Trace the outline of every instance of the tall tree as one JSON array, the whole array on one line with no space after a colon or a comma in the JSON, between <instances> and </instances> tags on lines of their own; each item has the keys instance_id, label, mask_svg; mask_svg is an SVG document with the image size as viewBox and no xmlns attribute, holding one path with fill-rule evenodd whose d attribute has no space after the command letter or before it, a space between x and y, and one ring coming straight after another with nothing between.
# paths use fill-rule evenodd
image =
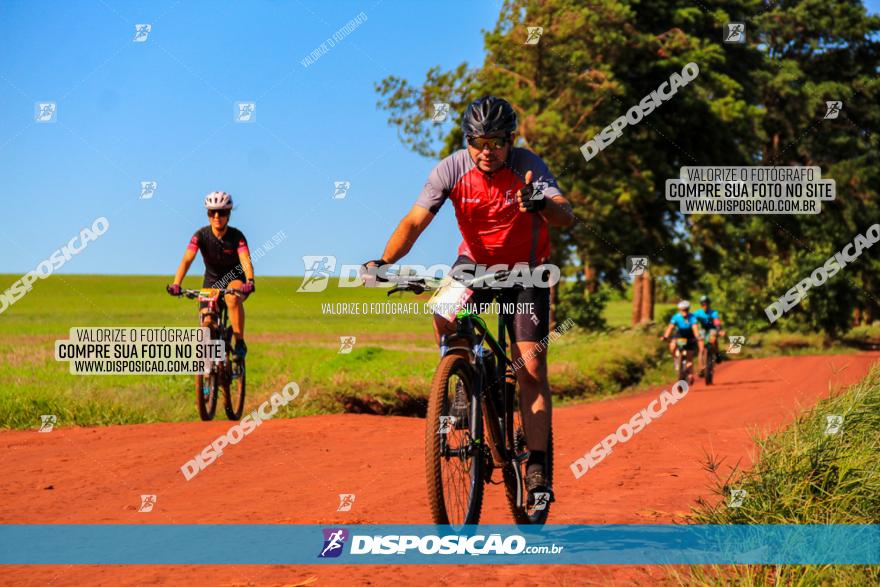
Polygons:
<instances>
[{"instance_id":1,"label":"tall tree","mask_svg":"<svg viewBox=\"0 0 880 587\"><path fill-rule=\"evenodd\" d=\"M490 92L507 98L519 112L521 144L545 158L573 205L579 221L569 230L553 232L555 262L562 266L572 254L581 261L586 284L604 282L623 288L626 255L648 255L653 279L673 277L682 296L699 281L717 291L719 299L754 328L767 327L762 310L771 291L779 295L798 281L793 278L825 257L877 217L877 69L876 17L869 17L859 2L733 0L713 8L664 0L641 1L505 0L494 29L485 33L485 61L475 69L463 64L447 72L432 67L420 87L392 75L376 85L380 102L406 145L427 156L444 156L464 144L458 125L445 132L431 122L434 102L447 102L457 114L473 99ZM838 200L816 217L683 216L664 196L665 179L678 177L680 166L778 164L817 164L838 180ZM852 303L876 308L876 261L866 261L862 268L824 290L833 303L815 301L805 322L836 330L835 312L847 318ZM579 148L691 62L699 66L699 76L635 125L626 126L614 142L587 161ZM844 99L847 121L832 132L818 132L825 99ZM745 20L750 42L743 46L722 44L722 24ZM544 27L538 43L527 44L528 27ZM643 300L644 285L634 290Z\"/></svg>"},{"instance_id":2,"label":"tall tree","mask_svg":"<svg viewBox=\"0 0 880 587\"><path fill-rule=\"evenodd\" d=\"M880 81L877 76L880 45L876 40L880 22L877 16L869 16L860 1L827 2L791 1L769 6L748 29L755 45L761 47L760 92L754 99L761 112L760 146L748 163L756 165L819 165L824 178L834 178L837 186L837 200L823 203L821 215L729 217L703 217L691 226L693 247L708 269L704 280L717 291L721 302L749 332L769 327L762 309L824 263L826 259L880 219L877 196L880 179L877 130L880 126ZM861 259L809 294L781 323L789 329L821 329L833 335L850 327L852 307L878 308L880 254L863 255ZM825 119L826 101L841 100L844 108L838 119Z\"/></svg>"}]
</instances>

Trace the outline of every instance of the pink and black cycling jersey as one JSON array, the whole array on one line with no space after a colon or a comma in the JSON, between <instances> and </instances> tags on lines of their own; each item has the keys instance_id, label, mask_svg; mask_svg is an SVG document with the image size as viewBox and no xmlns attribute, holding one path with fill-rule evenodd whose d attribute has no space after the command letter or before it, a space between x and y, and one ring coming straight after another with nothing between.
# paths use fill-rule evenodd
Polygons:
<instances>
[{"instance_id":1,"label":"pink and black cycling jersey","mask_svg":"<svg viewBox=\"0 0 880 587\"><path fill-rule=\"evenodd\" d=\"M452 202L463 240L457 252L481 264L489 265L498 264L513 265L524 261L533 266L548 261L550 253L550 242L547 222L538 214L519 211L515 193L526 184L524 180L527 171L532 170L532 182L545 182L547 186L543 193L546 198L561 194L555 178L540 157L524 148L512 148L504 167L490 174L480 171L465 148L445 158L432 171L415 204L436 214L448 198Z\"/></svg>"},{"instance_id":2,"label":"pink and black cycling jersey","mask_svg":"<svg viewBox=\"0 0 880 587\"><path fill-rule=\"evenodd\" d=\"M188 250L201 252L206 269L203 283L203 287L224 287L233 280L244 280L244 273L239 260L239 253L248 252L247 240L241 231L229 226L222 238L215 237L211 226L205 226L194 233L187 247Z\"/></svg>"}]
</instances>

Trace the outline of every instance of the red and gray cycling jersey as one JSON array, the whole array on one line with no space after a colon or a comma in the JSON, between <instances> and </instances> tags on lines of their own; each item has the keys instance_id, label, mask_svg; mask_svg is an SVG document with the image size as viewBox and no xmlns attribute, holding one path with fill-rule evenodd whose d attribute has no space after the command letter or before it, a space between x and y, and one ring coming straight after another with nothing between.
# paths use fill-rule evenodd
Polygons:
<instances>
[{"instance_id":1,"label":"red and gray cycling jersey","mask_svg":"<svg viewBox=\"0 0 880 587\"><path fill-rule=\"evenodd\" d=\"M520 211L515 199L517 191L525 185L524 179L527 171L533 171L532 182L546 182L545 198L561 194L555 178L540 157L524 148L513 148L504 167L490 174L480 171L466 149L459 150L441 161L432 171L415 204L436 214L447 199L452 201L463 240L458 250L459 254L469 257L479 264L513 264L524 262L534 265L546 262L550 254L550 243L547 222L538 214Z\"/></svg>"}]
</instances>

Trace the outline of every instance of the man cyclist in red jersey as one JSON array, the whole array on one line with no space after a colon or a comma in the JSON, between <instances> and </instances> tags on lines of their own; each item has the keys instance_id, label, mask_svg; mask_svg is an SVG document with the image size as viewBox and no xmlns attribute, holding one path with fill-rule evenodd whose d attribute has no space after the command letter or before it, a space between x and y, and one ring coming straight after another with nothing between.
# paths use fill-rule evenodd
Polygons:
<instances>
[{"instance_id":1,"label":"man cyclist in red jersey","mask_svg":"<svg viewBox=\"0 0 880 587\"><path fill-rule=\"evenodd\" d=\"M169 294L176 296L181 294L181 283L195 258L197 252L201 251L205 266L203 288L227 288L240 290L242 297L231 294L225 296L230 321L236 341L234 353L239 356L244 357L247 349L244 340L245 316L243 302L249 294L255 292L253 268L246 239L241 231L228 225L233 204L232 197L224 192L212 192L206 196L204 203L211 224L196 231L187 247L172 284L166 287ZM202 314L202 326L206 325L207 316L203 301Z\"/></svg>"},{"instance_id":2,"label":"man cyclist in red jersey","mask_svg":"<svg viewBox=\"0 0 880 587\"><path fill-rule=\"evenodd\" d=\"M486 96L471 103L464 114L461 125L468 145L442 160L433 170L415 204L390 237L381 259L365 262L366 268L395 263L404 257L447 200L452 203L463 239L453 269L465 265L527 264L533 268L550 260L549 226L566 227L573 223L571 206L561 193L553 176L544 162L531 151L513 146L517 120L516 112L507 101L493 96ZM522 313L510 316L506 328L510 334L514 361L523 356L524 366L515 372L521 389L521 411L529 451L526 481L530 495L551 489L544 468L551 418L551 398L547 372L546 347L538 351L538 342L549 334L550 290L544 286L503 290L498 299L499 303L533 303L534 314ZM435 333L439 342L441 333L455 334L454 324L439 316L435 316ZM543 184L543 199L532 199L520 190L534 181ZM481 303L487 299L476 292L469 303Z\"/></svg>"}]
</instances>

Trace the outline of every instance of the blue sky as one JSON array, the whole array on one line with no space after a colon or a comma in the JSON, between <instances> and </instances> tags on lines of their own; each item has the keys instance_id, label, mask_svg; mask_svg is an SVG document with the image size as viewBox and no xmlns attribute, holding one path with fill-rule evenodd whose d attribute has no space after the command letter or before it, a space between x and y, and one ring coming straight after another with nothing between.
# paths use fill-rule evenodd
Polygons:
<instances>
[{"instance_id":1,"label":"blue sky","mask_svg":"<svg viewBox=\"0 0 880 587\"><path fill-rule=\"evenodd\" d=\"M226 190L234 196L237 207L230 224L244 230L253 248L282 229L288 238L256 263L257 275L302 275L302 254L334 254L341 263L357 263L379 256L391 231L416 198L434 162L406 150L378 107L373 84L391 73L420 83L428 67L482 62L482 29L493 28L501 1L427 3L371 0L364 2L121 2L85 0L78 2L0 2L0 200L6 217L0 241L7 252L0 273L25 273L101 215L109 218L110 230L60 269L64 273L172 274L194 229L207 224L201 200L209 190ZM442 211L408 259L417 263L452 262L459 238L451 209ZM368 19L307 69L299 62L361 11ZM256 124L233 123L235 101L256 101ZM34 122L34 102L57 102L57 123L41 124ZM158 189L153 199L139 200L141 180L158 180ZM153 24L146 43L132 43L136 22ZM332 199L336 180L352 182L345 200ZM200 259L190 273L203 271Z\"/></svg>"},{"instance_id":2,"label":"blue sky","mask_svg":"<svg viewBox=\"0 0 880 587\"><path fill-rule=\"evenodd\" d=\"M302 274L301 255L335 254L341 263L356 263L379 256L390 233L414 201L434 163L405 149L377 106L373 84L392 73L418 84L432 65L451 68L463 61L479 66L483 59L481 30L494 27L501 0L437 3L371 0L363 2L290 1L212 2L117 2L106 0L29 2L3 0L0 4L0 196L5 218L0 240L6 252L0 273L24 274L101 215L110 219L110 230L60 269L64 273L172 274L193 231L206 223L201 201L207 191L224 190L232 193L238 205L231 224L245 231L253 248L283 229L288 239L257 262L257 276ZM444 209L405 260L426 265L452 261L459 238L451 208ZM299 62L361 11L368 20L306 69ZM235 101L256 101L256 124L233 123ZM57 102L57 123L41 124L34 122L34 102ZM138 200L141 180L158 180L158 190L151 200ZM146 43L132 43L135 23L152 24ZM335 180L352 182L346 199L332 199ZM200 259L190 274L202 272ZM880 1L867 3L877 13Z\"/></svg>"}]
</instances>

